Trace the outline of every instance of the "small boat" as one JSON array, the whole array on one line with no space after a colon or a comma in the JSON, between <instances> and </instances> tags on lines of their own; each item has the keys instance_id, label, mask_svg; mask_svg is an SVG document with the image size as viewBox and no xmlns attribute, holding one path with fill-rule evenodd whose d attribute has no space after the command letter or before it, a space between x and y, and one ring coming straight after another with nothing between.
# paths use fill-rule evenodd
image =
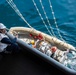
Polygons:
<instances>
[{"instance_id":1,"label":"small boat","mask_svg":"<svg viewBox=\"0 0 76 75\"><path fill-rule=\"evenodd\" d=\"M51 36L42 32L39 31L32 28L22 27L11 27L8 33L6 34L11 38L17 37L17 43L23 47L25 50L27 47L27 50L38 56L54 66L66 73L70 75L70 74L75 75L76 75L76 51L75 47L65 42L60 40L53 36Z\"/></svg>"}]
</instances>

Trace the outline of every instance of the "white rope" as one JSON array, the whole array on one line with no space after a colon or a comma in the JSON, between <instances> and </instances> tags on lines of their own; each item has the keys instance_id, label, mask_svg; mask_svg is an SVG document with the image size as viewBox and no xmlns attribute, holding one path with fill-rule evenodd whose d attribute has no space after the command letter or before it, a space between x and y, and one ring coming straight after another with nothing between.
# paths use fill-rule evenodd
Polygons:
<instances>
[{"instance_id":1,"label":"white rope","mask_svg":"<svg viewBox=\"0 0 76 75\"><path fill-rule=\"evenodd\" d=\"M49 0L49 2L52 13L54 21L55 24L59 35L60 39L65 42L65 41L62 37L59 30L56 20L55 15L53 10L51 1Z\"/></svg>"},{"instance_id":2,"label":"white rope","mask_svg":"<svg viewBox=\"0 0 76 75\"><path fill-rule=\"evenodd\" d=\"M45 16L50 27L51 31L53 35L53 36L57 37L56 36L53 31L53 29L51 25L47 15L45 9L43 5L42 0L39 0L42 8Z\"/></svg>"},{"instance_id":3,"label":"white rope","mask_svg":"<svg viewBox=\"0 0 76 75\"><path fill-rule=\"evenodd\" d=\"M25 19L16 6L13 1L14 0L6 0L8 3L14 10L22 19L30 28L33 28Z\"/></svg>"},{"instance_id":4,"label":"white rope","mask_svg":"<svg viewBox=\"0 0 76 75\"><path fill-rule=\"evenodd\" d=\"M35 1L33 0L32 1L33 3L41 19L43 23L48 31L50 35L52 35L45 22L37 6Z\"/></svg>"}]
</instances>

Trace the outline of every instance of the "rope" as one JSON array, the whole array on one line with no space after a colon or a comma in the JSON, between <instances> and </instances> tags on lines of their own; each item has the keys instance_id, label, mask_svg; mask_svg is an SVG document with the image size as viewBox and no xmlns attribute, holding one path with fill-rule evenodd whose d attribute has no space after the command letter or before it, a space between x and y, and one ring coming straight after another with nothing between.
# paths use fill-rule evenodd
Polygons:
<instances>
[{"instance_id":1,"label":"rope","mask_svg":"<svg viewBox=\"0 0 76 75\"><path fill-rule=\"evenodd\" d=\"M43 22L43 23L51 36L53 34L55 36L54 32L53 31L50 23L47 16L44 8L41 0L40 1L42 8L46 17L48 23L51 29L52 33L51 35L51 33L46 24L37 6L34 0L32 0L37 11L40 17ZM8 3L14 10L23 20L30 28L33 28L25 19L16 6L13 1L14 0L6 0ZM51 9L54 20L54 22L55 22L58 33L61 39L63 40L62 36L60 34L56 20L52 6L51 1L49 0L49 2Z\"/></svg>"},{"instance_id":2,"label":"rope","mask_svg":"<svg viewBox=\"0 0 76 75\"><path fill-rule=\"evenodd\" d=\"M14 0L6 0L8 3L14 10L22 19L28 26L34 30L35 30L25 19L16 6L13 1ZM52 35L45 22L37 6L34 0L32 0L37 11L39 15L45 26L49 33ZM62 36L60 34L58 26L56 20L52 6L51 1L49 0L49 2L52 13L54 20L54 21L56 25L56 27L58 31L58 33L61 39L63 40ZM45 10L43 6L43 4L41 4L43 9L43 10L45 13L45 15L48 21L48 23L50 23L46 14ZM56 41L54 39L51 40ZM43 2L40 0L41 3ZM67 46L69 46L68 43ZM64 45L64 44L63 43L63 45Z\"/></svg>"},{"instance_id":3,"label":"rope","mask_svg":"<svg viewBox=\"0 0 76 75\"><path fill-rule=\"evenodd\" d=\"M54 37L55 36L56 37L53 31L53 29L51 25L47 15L45 11L45 9L43 5L42 0L39 0L42 8L45 16L50 27L51 31Z\"/></svg>"},{"instance_id":4,"label":"rope","mask_svg":"<svg viewBox=\"0 0 76 75\"><path fill-rule=\"evenodd\" d=\"M51 1L49 0L49 2L52 13L54 21L55 24L58 32L59 36L61 39L61 40L65 42L65 41L62 37L60 33L59 28L56 21L55 15L53 10Z\"/></svg>"},{"instance_id":5,"label":"rope","mask_svg":"<svg viewBox=\"0 0 76 75\"><path fill-rule=\"evenodd\" d=\"M30 28L33 28L25 19L16 6L13 1L14 0L6 0L8 3L14 10L22 19Z\"/></svg>"},{"instance_id":6,"label":"rope","mask_svg":"<svg viewBox=\"0 0 76 75\"><path fill-rule=\"evenodd\" d=\"M48 31L50 35L52 35L45 22L37 6L35 1L33 0L32 1L33 3L41 19L43 23Z\"/></svg>"}]
</instances>

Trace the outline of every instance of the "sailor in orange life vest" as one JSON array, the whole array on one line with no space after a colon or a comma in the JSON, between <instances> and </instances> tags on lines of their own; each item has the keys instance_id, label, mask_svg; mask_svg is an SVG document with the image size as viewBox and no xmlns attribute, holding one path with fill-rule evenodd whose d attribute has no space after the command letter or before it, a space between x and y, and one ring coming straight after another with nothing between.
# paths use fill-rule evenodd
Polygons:
<instances>
[{"instance_id":1,"label":"sailor in orange life vest","mask_svg":"<svg viewBox=\"0 0 76 75\"><path fill-rule=\"evenodd\" d=\"M9 53L14 52L14 53L19 51L20 49L16 42L16 39L10 40L8 36L6 34L6 26L4 24L0 23L0 52Z\"/></svg>"}]
</instances>

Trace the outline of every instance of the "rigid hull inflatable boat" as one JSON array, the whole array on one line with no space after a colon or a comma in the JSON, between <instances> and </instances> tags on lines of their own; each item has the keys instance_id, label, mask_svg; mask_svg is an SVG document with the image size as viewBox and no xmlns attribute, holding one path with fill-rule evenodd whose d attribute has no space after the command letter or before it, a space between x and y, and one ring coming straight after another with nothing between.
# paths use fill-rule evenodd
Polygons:
<instances>
[{"instance_id":1,"label":"rigid hull inflatable boat","mask_svg":"<svg viewBox=\"0 0 76 75\"><path fill-rule=\"evenodd\" d=\"M76 61L76 51L75 47L71 45L56 38L52 36L51 36L39 31L32 28L20 27L12 27L7 34L9 37L9 33L10 33L16 37L17 37L17 43L23 46L23 48L26 48L24 49L28 48L28 50L40 57L44 59L46 61L55 66L59 69L67 73L68 74L76 75L76 66L75 68L76 64L75 65Z\"/></svg>"}]
</instances>

